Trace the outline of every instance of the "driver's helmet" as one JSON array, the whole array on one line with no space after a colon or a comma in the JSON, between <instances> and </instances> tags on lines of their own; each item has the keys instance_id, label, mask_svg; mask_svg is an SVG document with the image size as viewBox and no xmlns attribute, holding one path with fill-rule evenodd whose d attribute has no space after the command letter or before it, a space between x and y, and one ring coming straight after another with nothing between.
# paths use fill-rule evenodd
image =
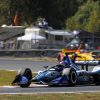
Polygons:
<instances>
[{"instance_id":1,"label":"driver's helmet","mask_svg":"<svg viewBox=\"0 0 100 100\"><path fill-rule=\"evenodd\" d=\"M68 67L69 66L67 61L63 60L65 61L60 62L60 65L63 67Z\"/></svg>"}]
</instances>

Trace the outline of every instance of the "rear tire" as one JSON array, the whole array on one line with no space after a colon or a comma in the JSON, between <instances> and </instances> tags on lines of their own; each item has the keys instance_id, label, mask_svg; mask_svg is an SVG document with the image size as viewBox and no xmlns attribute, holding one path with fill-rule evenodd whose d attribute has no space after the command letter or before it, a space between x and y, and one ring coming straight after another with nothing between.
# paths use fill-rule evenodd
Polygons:
<instances>
[{"instance_id":1,"label":"rear tire","mask_svg":"<svg viewBox=\"0 0 100 100\"><path fill-rule=\"evenodd\" d=\"M94 75L93 77L95 85L100 85L100 77L98 75Z\"/></svg>"},{"instance_id":2,"label":"rear tire","mask_svg":"<svg viewBox=\"0 0 100 100\"><path fill-rule=\"evenodd\" d=\"M77 81L77 74L75 69L73 68L65 68L63 71L63 75L66 75L68 77L69 85L70 86L75 86Z\"/></svg>"}]
</instances>

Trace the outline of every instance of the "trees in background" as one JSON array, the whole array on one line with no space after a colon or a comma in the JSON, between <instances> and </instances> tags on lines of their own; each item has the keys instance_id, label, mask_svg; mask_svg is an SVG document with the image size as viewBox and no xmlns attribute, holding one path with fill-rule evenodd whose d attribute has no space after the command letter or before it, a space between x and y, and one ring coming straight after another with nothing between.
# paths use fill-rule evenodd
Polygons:
<instances>
[{"instance_id":1,"label":"trees in background","mask_svg":"<svg viewBox=\"0 0 100 100\"><path fill-rule=\"evenodd\" d=\"M88 1L81 6L80 6L78 11L76 12L74 16L70 17L66 22L66 28L73 30L78 29L79 30L83 30L83 29L88 31L91 32L100 32L100 1L99 0L91 1L93 0L88 0Z\"/></svg>"},{"instance_id":2,"label":"trees in background","mask_svg":"<svg viewBox=\"0 0 100 100\"><path fill-rule=\"evenodd\" d=\"M5 24L3 23L8 23L9 15L9 0L5 0L4 2L4 0L0 0L0 25ZM7 2L8 2L8 3L7 4Z\"/></svg>"},{"instance_id":3,"label":"trees in background","mask_svg":"<svg viewBox=\"0 0 100 100\"><path fill-rule=\"evenodd\" d=\"M77 29L82 29L93 32L96 31L100 31L100 1L98 0L0 0L0 25L5 24L9 24L7 25L13 24L14 17L17 11L18 13L19 20L19 25L26 25L24 26L30 25L36 22L36 20L40 18L41 17L45 18L48 22L51 27L58 29L68 29L72 30Z\"/></svg>"},{"instance_id":4,"label":"trees in background","mask_svg":"<svg viewBox=\"0 0 100 100\"><path fill-rule=\"evenodd\" d=\"M13 23L13 19L15 15L16 11L19 12L20 22L20 24L27 24L29 25L33 23L31 22L33 22L40 17L44 17L48 21L49 25L54 27L55 28L64 28L65 26L65 20L71 16L74 15L78 8L79 4L79 0L0 0L0 4L3 6L0 6L0 11L2 11L3 13L0 12L0 16L2 15L4 18L8 20L8 23ZM2 21L0 24L1 24L7 21ZM7 15L10 18L6 18Z\"/></svg>"}]
</instances>

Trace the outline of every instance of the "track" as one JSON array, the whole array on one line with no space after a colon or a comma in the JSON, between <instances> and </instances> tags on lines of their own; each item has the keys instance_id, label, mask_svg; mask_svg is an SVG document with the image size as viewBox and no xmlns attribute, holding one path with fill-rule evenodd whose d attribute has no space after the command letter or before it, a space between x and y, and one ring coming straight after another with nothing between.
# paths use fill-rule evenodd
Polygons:
<instances>
[{"instance_id":1,"label":"track","mask_svg":"<svg viewBox=\"0 0 100 100\"><path fill-rule=\"evenodd\" d=\"M55 87L41 86L30 86L29 88L25 88L15 87L17 86L13 87L11 86L7 87L8 86L0 88L0 94L25 94L40 93L73 93L88 92L100 92L100 86L83 86L69 87Z\"/></svg>"},{"instance_id":2,"label":"track","mask_svg":"<svg viewBox=\"0 0 100 100\"><path fill-rule=\"evenodd\" d=\"M41 86L39 85L37 86L33 84L28 88L22 88L14 86L15 87L11 86L6 86L0 87L0 94L19 94L23 93L21 94L32 93L66 93L81 92L100 92L100 86L93 86L95 85L89 86L84 86L68 87L55 87ZM56 64L56 62L51 62L53 63L45 61L43 62L41 61L37 62L39 61L35 62L31 61L19 60L8 60L0 59L0 69L15 70L19 70L17 69L22 68L22 66L31 68L33 71L43 70L43 66L47 65L52 66ZM90 70L93 68L90 66L89 70Z\"/></svg>"}]
</instances>

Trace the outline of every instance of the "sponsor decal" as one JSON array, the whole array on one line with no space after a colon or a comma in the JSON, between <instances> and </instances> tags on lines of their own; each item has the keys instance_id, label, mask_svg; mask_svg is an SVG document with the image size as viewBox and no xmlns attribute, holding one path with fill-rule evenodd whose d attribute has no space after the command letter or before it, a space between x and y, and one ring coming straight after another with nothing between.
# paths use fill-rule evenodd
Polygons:
<instances>
[{"instance_id":1,"label":"sponsor decal","mask_svg":"<svg viewBox=\"0 0 100 100\"><path fill-rule=\"evenodd\" d=\"M89 60L83 61L79 60L81 61L75 61L75 63L80 65L83 64L94 65L98 65L99 63L99 61L97 60Z\"/></svg>"}]
</instances>

